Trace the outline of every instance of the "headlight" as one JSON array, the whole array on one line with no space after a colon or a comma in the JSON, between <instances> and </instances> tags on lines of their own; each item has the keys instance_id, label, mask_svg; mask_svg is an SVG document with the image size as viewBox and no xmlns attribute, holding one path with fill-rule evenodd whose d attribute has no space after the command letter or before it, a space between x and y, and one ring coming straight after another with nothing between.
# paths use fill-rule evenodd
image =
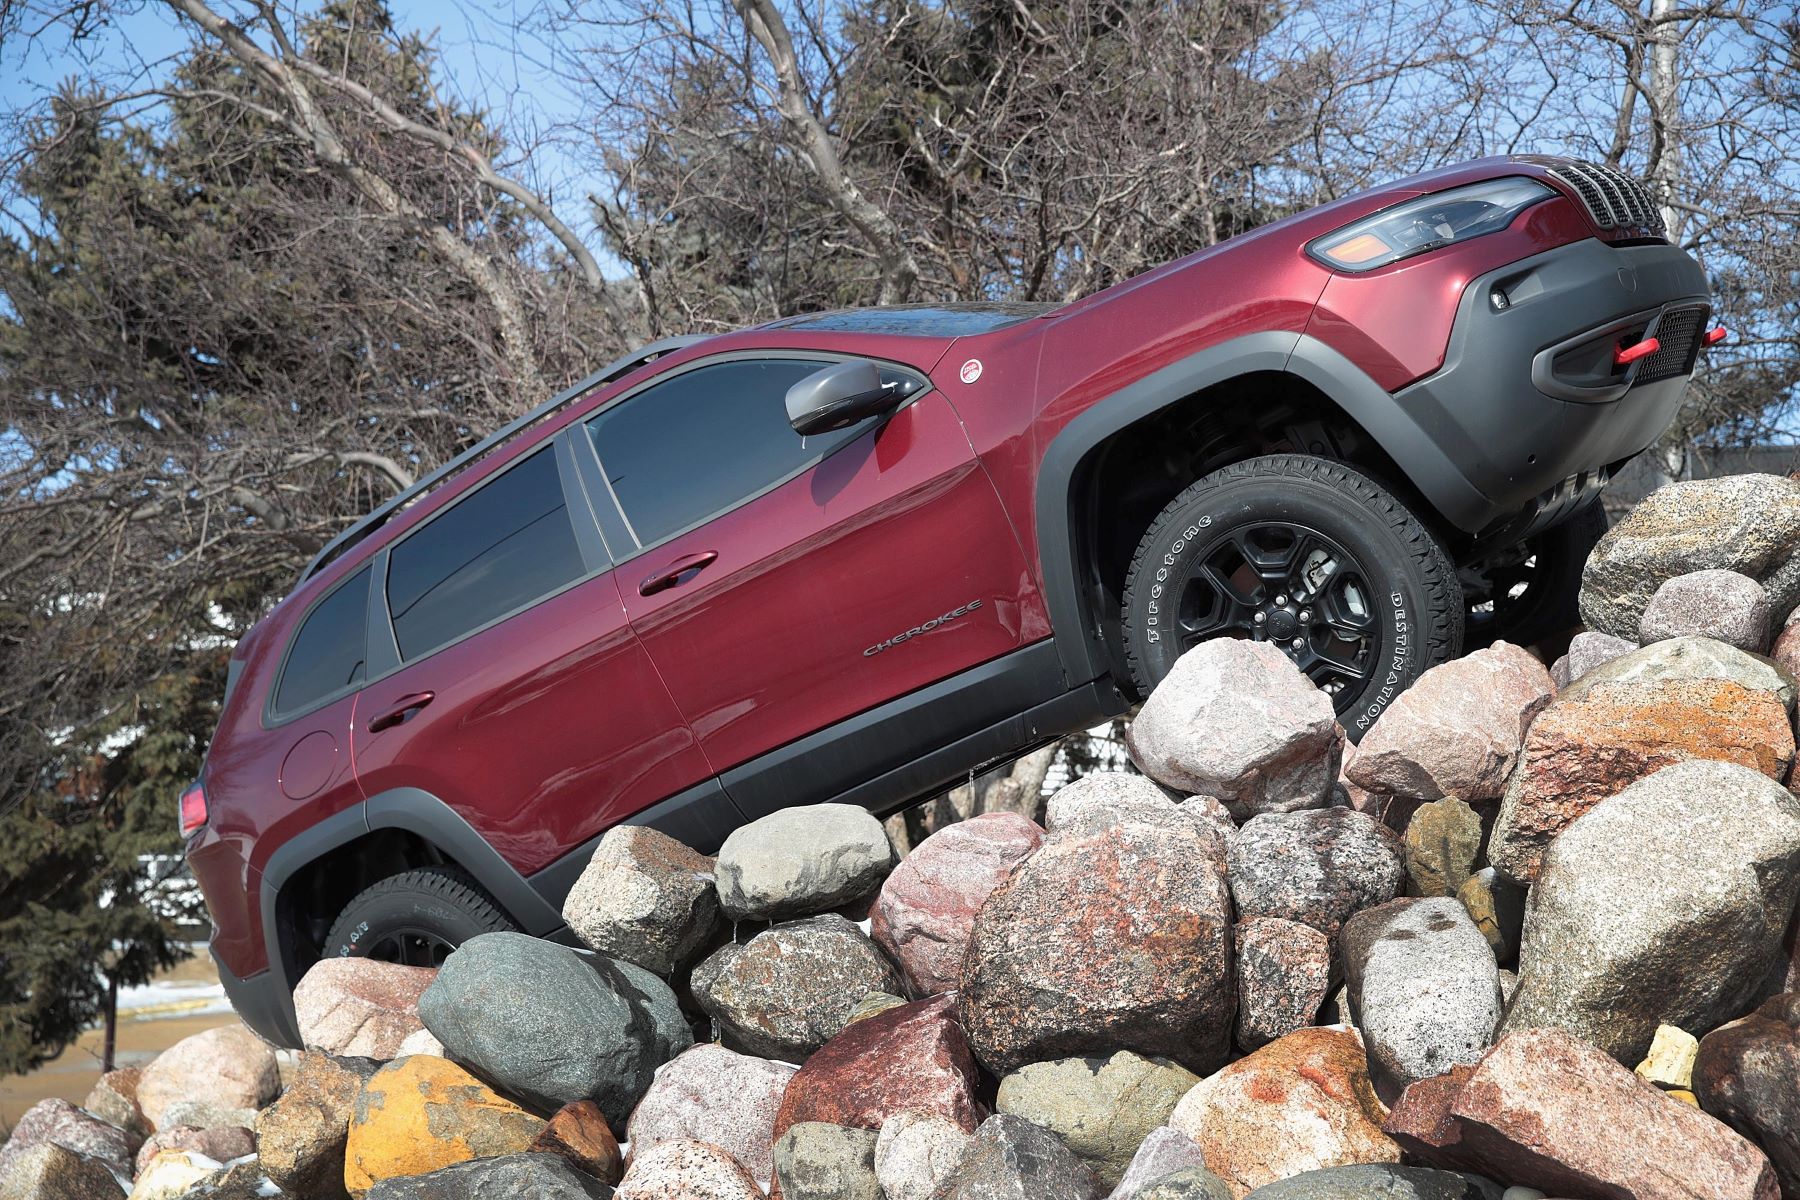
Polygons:
<instances>
[{"instance_id":1,"label":"headlight","mask_svg":"<svg viewBox=\"0 0 1800 1200\"><path fill-rule=\"evenodd\" d=\"M1409 256L1504 229L1523 210L1558 193L1546 185L1524 177L1504 177L1414 199L1382 211L1312 241L1307 248L1310 254L1335 268L1350 272L1365 272Z\"/></svg>"}]
</instances>

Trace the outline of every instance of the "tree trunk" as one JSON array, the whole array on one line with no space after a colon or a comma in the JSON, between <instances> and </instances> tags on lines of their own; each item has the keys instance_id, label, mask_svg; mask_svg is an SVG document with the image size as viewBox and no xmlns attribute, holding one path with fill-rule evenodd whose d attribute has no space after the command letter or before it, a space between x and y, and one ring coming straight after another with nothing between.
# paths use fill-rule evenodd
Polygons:
<instances>
[{"instance_id":1,"label":"tree trunk","mask_svg":"<svg viewBox=\"0 0 1800 1200\"><path fill-rule=\"evenodd\" d=\"M1650 177L1656 192L1670 241L1679 245L1686 222L1684 212L1674 204L1681 175L1681 121L1679 91L1679 52L1681 35L1676 0L1650 0L1651 34L1649 95L1652 127Z\"/></svg>"},{"instance_id":2,"label":"tree trunk","mask_svg":"<svg viewBox=\"0 0 1800 1200\"><path fill-rule=\"evenodd\" d=\"M102 1073L110 1072L115 1069L118 988L116 976L109 973L107 977L107 990L104 1006L104 1028L102 1058Z\"/></svg>"}]
</instances>

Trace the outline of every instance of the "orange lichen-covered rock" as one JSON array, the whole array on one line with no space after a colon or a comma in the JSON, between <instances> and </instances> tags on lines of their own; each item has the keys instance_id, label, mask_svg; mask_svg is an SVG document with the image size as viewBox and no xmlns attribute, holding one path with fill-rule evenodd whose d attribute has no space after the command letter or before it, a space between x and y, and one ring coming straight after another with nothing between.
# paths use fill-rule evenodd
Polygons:
<instances>
[{"instance_id":1,"label":"orange lichen-covered rock","mask_svg":"<svg viewBox=\"0 0 1800 1200\"><path fill-rule=\"evenodd\" d=\"M1722 679L1670 679L1653 682L1601 684L1575 698L1552 703L1530 727L1519 767L1508 786L1490 840L1489 859L1503 874L1522 883L1536 882L1544 851L1559 833L1604 799L1665 766L1693 759L1725 761L1749 767L1775 780L1785 780L1795 755L1795 742L1784 705L1775 695Z\"/></svg>"},{"instance_id":2,"label":"orange lichen-covered rock","mask_svg":"<svg viewBox=\"0 0 1800 1200\"><path fill-rule=\"evenodd\" d=\"M1207 1165L1240 1198L1259 1186L1308 1171L1360 1163L1399 1163L1401 1148L1381 1130L1386 1113L1372 1085L1362 1041L1354 1030L1311 1027L1298 1030L1227 1066L1195 1085L1177 1106L1168 1123L1198 1142Z\"/></svg>"},{"instance_id":3,"label":"orange lichen-covered rock","mask_svg":"<svg viewBox=\"0 0 1800 1200\"><path fill-rule=\"evenodd\" d=\"M421 1174L476 1158L518 1153L528 1150L548 1123L501 1096L458 1065L436 1056L416 1056L396 1061L376 1072L363 1086L351 1118L344 1167L345 1188L358 1198L383 1179Z\"/></svg>"}]
</instances>

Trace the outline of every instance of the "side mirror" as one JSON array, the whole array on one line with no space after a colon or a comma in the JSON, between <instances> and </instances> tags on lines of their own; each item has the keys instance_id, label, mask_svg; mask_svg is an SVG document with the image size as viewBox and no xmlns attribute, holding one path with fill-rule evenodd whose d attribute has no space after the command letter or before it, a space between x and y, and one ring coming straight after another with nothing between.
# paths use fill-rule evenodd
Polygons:
<instances>
[{"instance_id":1,"label":"side mirror","mask_svg":"<svg viewBox=\"0 0 1800 1200\"><path fill-rule=\"evenodd\" d=\"M832 364L792 385L786 393L786 408L791 426L799 434L807 436L838 430L891 410L904 398L904 390L898 386L884 386L879 367L867 360L857 359Z\"/></svg>"}]
</instances>

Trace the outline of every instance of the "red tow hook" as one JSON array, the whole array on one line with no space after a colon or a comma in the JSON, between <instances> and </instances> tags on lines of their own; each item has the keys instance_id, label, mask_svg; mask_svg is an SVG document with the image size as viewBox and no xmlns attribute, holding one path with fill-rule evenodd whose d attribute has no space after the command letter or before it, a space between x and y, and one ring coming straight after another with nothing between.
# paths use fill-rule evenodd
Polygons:
<instances>
[{"instance_id":1,"label":"red tow hook","mask_svg":"<svg viewBox=\"0 0 1800 1200\"><path fill-rule=\"evenodd\" d=\"M1724 341L1730 335L1725 327L1721 326L1707 331L1702 339L1706 346L1714 346Z\"/></svg>"},{"instance_id":2,"label":"red tow hook","mask_svg":"<svg viewBox=\"0 0 1800 1200\"><path fill-rule=\"evenodd\" d=\"M1615 365L1624 367L1657 352L1661 348L1659 340L1654 337L1648 337L1628 347L1618 349L1615 353Z\"/></svg>"}]
</instances>

